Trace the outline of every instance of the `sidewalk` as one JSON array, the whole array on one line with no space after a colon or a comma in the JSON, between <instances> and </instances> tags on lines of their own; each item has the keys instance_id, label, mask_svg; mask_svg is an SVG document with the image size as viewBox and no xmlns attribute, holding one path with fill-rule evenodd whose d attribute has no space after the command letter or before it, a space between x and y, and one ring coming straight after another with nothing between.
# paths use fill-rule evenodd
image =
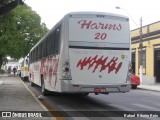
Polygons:
<instances>
[{"instance_id":1,"label":"sidewalk","mask_svg":"<svg viewBox=\"0 0 160 120\"><path fill-rule=\"evenodd\" d=\"M137 88L150 90L157 91L159 91L160 93L160 84L156 83L158 84L147 85L143 85L143 84L138 86Z\"/></svg>"},{"instance_id":2,"label":"sidewalk","mask_svg":"<svg viewBox=\"0 0 160 120\"><path fill-rule=\"evenodd\" d=\"M22 120L31 120L29 119L38 120L53 120L53 118L51 117L41 117L40 113L39 114L37 113L38 118L34 117L30 117L30 118L25 117L25 115L27 116L30 114L26 113L24 114L23 112L29 112L33 113L37 111L37 112L43 112L43 113L47 111L47 109L35 98L33 96L26 88L22 81L20 80L18 76L13 76L9 77L6 75L0 75L0 119L6 119L16 120L20 118ZM3 114L3 110L5 112L12 112L12 118L7 117L3 118L2 118ZM13 113L18 111L21 115L23 113L24 116L23 116L24 118L14 116L16 118L13 118ZM21 111L22 113L20 113Z\"/></svg>"}]
</instances>

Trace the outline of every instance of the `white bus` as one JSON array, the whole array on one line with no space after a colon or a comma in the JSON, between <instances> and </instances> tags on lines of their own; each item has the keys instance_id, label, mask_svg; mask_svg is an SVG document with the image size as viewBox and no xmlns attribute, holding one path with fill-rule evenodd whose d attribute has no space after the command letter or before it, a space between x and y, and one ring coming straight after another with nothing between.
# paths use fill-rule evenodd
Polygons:
<instances>
[{"instance_id":1,"label":"white bus","mask_svg":"<svg viewBox=\"0 0 160 120\"><path fill-rule=\"evenodd\" d=\"M20 75L18 76L20 76L22 80L28 80L29 74L29 56L26 56L21 63L21 68Z\"/></svg>"},{"instance_id":2,"label":"white bus","mask_svg":"<svg viewBox=\"0 0 160 120\"><path fill-rule=\"evenodd\" d=\"M101 93L105 94L112 93L122 93L130 91L130 82L129 69L131 65L131 60L130 56L131 52L130 47L131 46L130 35L129 21L128 17L120 15L108 13L92 12L75 12L67 14L63 17L61 21L54 26L31 50L29 55L30 59L30 65L29 69L31 86L35 84L41 86L43 95L50 91L61 93L71 93L87 95L90 93L94 93L96 94Z\"/></svg>"}]
</instances>

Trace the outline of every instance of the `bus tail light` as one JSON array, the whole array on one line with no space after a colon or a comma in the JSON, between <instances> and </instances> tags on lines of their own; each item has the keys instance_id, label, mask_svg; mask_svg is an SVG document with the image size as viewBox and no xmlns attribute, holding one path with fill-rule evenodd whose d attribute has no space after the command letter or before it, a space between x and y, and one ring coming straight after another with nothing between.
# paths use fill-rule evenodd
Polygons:
<instances>
[{"instance_id":1,"label":"bus tail light","mask_svg":"<svg viewBox=\"0 0 160 120\"><path fill-rule=\"evenodd\" d=\"M71 79L70 65L70 64L69 60L65 61L64 61L63 65L62 68L63 66L62 71L63 69L62 75L63 79Z\"/></svg>"},{"instance_id":2,"label":"bus tail light","mask_svg":"<svg viewBox=\"0 0 160 120\"><path fill-rule=\"evenodd\" d=\"M134 70L130 67L129 69L129 73L132 73L133 71Z\"/></svg>"},{"instance_id":3,"label":"bus tail light","mask_svg":"<svg viewBox=\"0 0 160 120\"><path fill-rule=\"evenodd\" d=\"M65 72L69 72L70 70L70 68L68 66L64 66L66 67L63 67L63 71Z\"/></svg>"},{"instance_id":4,"label":"bus tail light","mask_svg":"<svg viewBox=\"0 0 160 120\"><path fill-rule=\"evenodd\" d=\"M131 62L130 62L128 72L127 79L129 82L132 75L133 71Z\"/></svg>"}]
</instances>

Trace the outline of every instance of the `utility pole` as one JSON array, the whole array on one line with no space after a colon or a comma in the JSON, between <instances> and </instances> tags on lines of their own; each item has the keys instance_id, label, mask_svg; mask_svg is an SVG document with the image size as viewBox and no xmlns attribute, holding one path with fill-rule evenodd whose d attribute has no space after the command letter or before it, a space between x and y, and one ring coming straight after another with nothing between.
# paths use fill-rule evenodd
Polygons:
<instances>
[{"instance_id":1,"label":"utility pole","mask_svg":"<svg viewBox=\"0 0 160 120\"><path fill-rule=\"evenodd\" d=\"M142 53L143 44L142 41L143 37L142 39L142 16L140 19L140 40L139 44L140 52L139 57L140 69L139 68L140 74L140 82L142 82L143 66L142 61L143 54Z\"/></svg>"},{"instance_id":2,"label":"utility pole","mask_svg":"<svg viewBox=\"0 0 160 120\"><path fill-rule=\"evenodd\" d=\"M142 38L143 40L142 35L142 16L140 19L140 26L139 30L140 28L139 34L140 32L140 36L139 47L140 51L138 51L139 57L139 68L140 66L139 70L140 78L140 82L142 82L143 66L142 59L143 61L142 57L143 57L142 51L143 45ZM127 14L130 15L127 10L118 6L114 7L117 9L121 9L125 11L126 11ZM135 24L138 28L139 27L131 16L129 16Z\"/></svg>"}]
</instances>

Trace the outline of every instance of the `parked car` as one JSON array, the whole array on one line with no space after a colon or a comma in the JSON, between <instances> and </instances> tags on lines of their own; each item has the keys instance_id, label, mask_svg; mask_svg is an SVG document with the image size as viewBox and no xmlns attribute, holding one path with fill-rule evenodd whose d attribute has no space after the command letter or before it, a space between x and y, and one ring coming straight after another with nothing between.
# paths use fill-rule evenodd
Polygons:
<instances>
[{"instance_id":1,"label":"parked car","mask_svg":"<svg viewBox=\"0 0 160 120\"><path fill-rule=\"evenodd\" d=\"M139 76L136 76L136 75L132 73L131 78L131 85L132 89L136 89L139 84L140 86L140 80Z\"/></svg>"}]
</instances>

